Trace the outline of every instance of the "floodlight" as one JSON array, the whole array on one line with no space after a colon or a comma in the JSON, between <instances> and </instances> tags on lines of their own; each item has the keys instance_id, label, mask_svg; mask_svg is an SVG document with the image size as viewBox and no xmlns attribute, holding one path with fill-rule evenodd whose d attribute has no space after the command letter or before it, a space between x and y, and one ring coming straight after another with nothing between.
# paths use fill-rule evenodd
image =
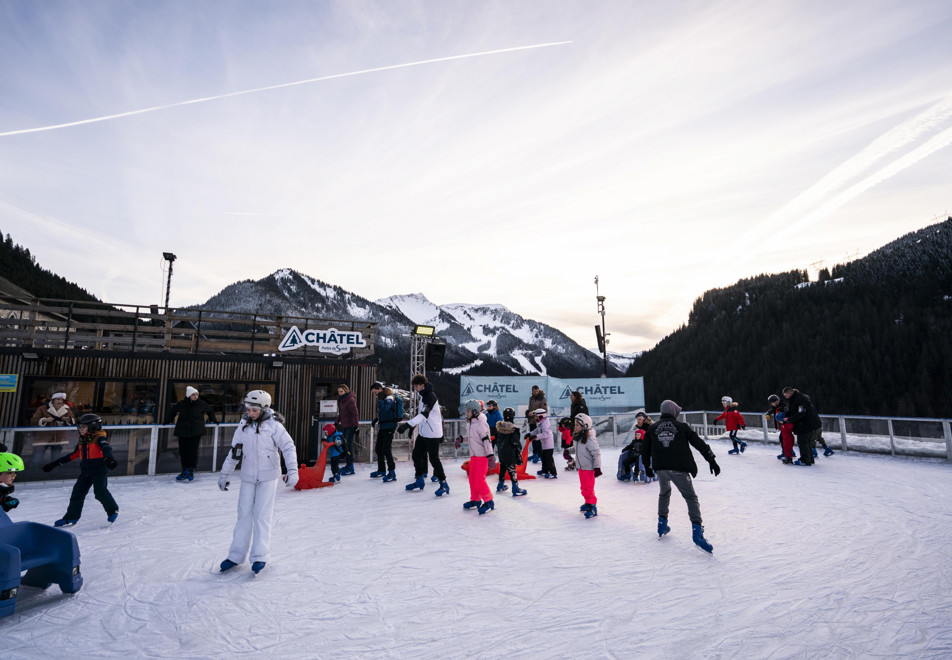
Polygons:
<instances>
[{"instance_id":1,"label":"floodlight","mask_svg":"<svg viewBox=\"0 0 952 660\"><path fill-rule=\"evenodd\" d=\"M435 335L435 327L426 325L416 325L413 331L413 335L431 337Z\"/></svg>"}]
</instances>

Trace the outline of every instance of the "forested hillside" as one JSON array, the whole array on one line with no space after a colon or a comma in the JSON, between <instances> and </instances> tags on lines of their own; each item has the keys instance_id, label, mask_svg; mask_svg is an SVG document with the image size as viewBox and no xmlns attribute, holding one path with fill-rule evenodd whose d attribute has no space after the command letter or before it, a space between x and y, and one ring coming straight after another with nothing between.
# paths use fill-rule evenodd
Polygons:
<instances>
[{"instance_id":1,"label":"forested hillside","mask_svg":"<svg viewBox=\"0 0 952 660\"><path fill-rule=\"evenodd\" d=\"M37 297L81 301L97 301L99 300L78 286L36 264L35 258L28 249L14 243L11 237L8 233L0 245L0 275Z\"/></svg>"},{"instance_id":2,"label":"forested hillside","mask_svg":"<svg viewBox=\"0 0 952 660\"><path fill-rule=\"evenodd\" d=\"M648 409L657 410L661 400L671 397L687 409L719 409L721 395L731 395L746 410L766 409L766 397L788 384L812 395L822 413L952 417L952 217L948 220L907 235L858 260L821 272L818 282L809 283L806 272L794 271L742 280L732 286L706 292L695 302L687 323L634 361L627 375L644 377Z\"/></svg>"}]
</instances>

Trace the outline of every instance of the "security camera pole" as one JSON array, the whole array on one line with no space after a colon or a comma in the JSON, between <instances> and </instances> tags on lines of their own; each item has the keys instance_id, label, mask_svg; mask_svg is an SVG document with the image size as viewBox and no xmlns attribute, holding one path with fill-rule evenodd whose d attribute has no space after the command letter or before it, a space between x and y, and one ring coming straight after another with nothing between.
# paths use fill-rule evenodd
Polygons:
<instances>
[{"instance_id":1,"label":"security camera pole","mask_svg":"<svg viewBox=\"0 0 952 660\"><path fill-rule=\"evenodd\" d=\"M177 257L172 253L168 252L164 252L163 257L169 263L167 282L165 304L166 312L168 311L170 295L170 286L173 268L173 263Z\"/></svg>"},{"instance_id":2,"label":"security camera pole","mask_svg":"<svg viewBox=\"0 0 952 660\"><path fill-rule=\"evenodd\" d=\"M596 298L599 312L601 316L601 327L595 325L596 336L599 350L603 353L603 372L602 377L607 379L607 369L608 365L607 348L609 333L606 332L605 323L605 296L599 295L599 288L598 290L599 279L597 275L595 276L596 294Z\"/></svg>"}]
</instances>

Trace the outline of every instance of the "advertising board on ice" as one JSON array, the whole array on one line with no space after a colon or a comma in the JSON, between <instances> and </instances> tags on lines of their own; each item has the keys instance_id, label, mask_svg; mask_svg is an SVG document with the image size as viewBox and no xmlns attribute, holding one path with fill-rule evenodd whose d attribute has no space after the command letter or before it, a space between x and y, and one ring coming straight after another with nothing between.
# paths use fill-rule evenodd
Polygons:
<instances>
[{"instance_id":1,"label":"advertising board on ice","mask_svg":"<svg viewBox=\"0 0 952 660\"><path fill-rule=\"evenodd\" d=\"M356 348L363 348L367 346L361 332L341 330L335 328L323 329L309 329L299 330L296 326L292 326L279 345L279 351L287 351L306 346L316 347L319 351L336 355L340 355Z\"/></svg>"},{"instance_id":2,"label":"advertising board on ice","mask_svg":"<svg viewBox=\"0 0 952 660\"><path fill-rule=\"evenodd\" d=\"M468 399L496 400L500 408L511 407L521 416L527 408L532 386L536 385L545 392L550 413L562 415L568 413L571 405L570 396L572 391L578 390L586 400L590 411L595 414L630 411L643 408L645 404L643 377L623 378L579 378L563 379L545 376L481 377L460 376L460 397L461 403Z\"/></svg>"}]
</instances>

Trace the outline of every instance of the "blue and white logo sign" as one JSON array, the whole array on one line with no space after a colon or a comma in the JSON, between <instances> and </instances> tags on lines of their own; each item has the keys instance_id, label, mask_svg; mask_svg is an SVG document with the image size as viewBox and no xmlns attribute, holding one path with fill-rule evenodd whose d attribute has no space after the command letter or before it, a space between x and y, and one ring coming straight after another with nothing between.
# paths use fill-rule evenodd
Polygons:
<instances>
[{"instance_id":1,"label":"blue and white logo sign","mask_svg":"<svg viewBox=\"0 0 952 660\"><path fill-rule=\"evenodd\" d=\"M338 355L348 352L354 348L362 348L367 346L360 332L340 330L333 328L319 330L311 329L299 330L296 326L292 326L280 343L278 349L280 351L287 351L306 346L318 347L318 351Z\"/></svg>"}]
</instances>

